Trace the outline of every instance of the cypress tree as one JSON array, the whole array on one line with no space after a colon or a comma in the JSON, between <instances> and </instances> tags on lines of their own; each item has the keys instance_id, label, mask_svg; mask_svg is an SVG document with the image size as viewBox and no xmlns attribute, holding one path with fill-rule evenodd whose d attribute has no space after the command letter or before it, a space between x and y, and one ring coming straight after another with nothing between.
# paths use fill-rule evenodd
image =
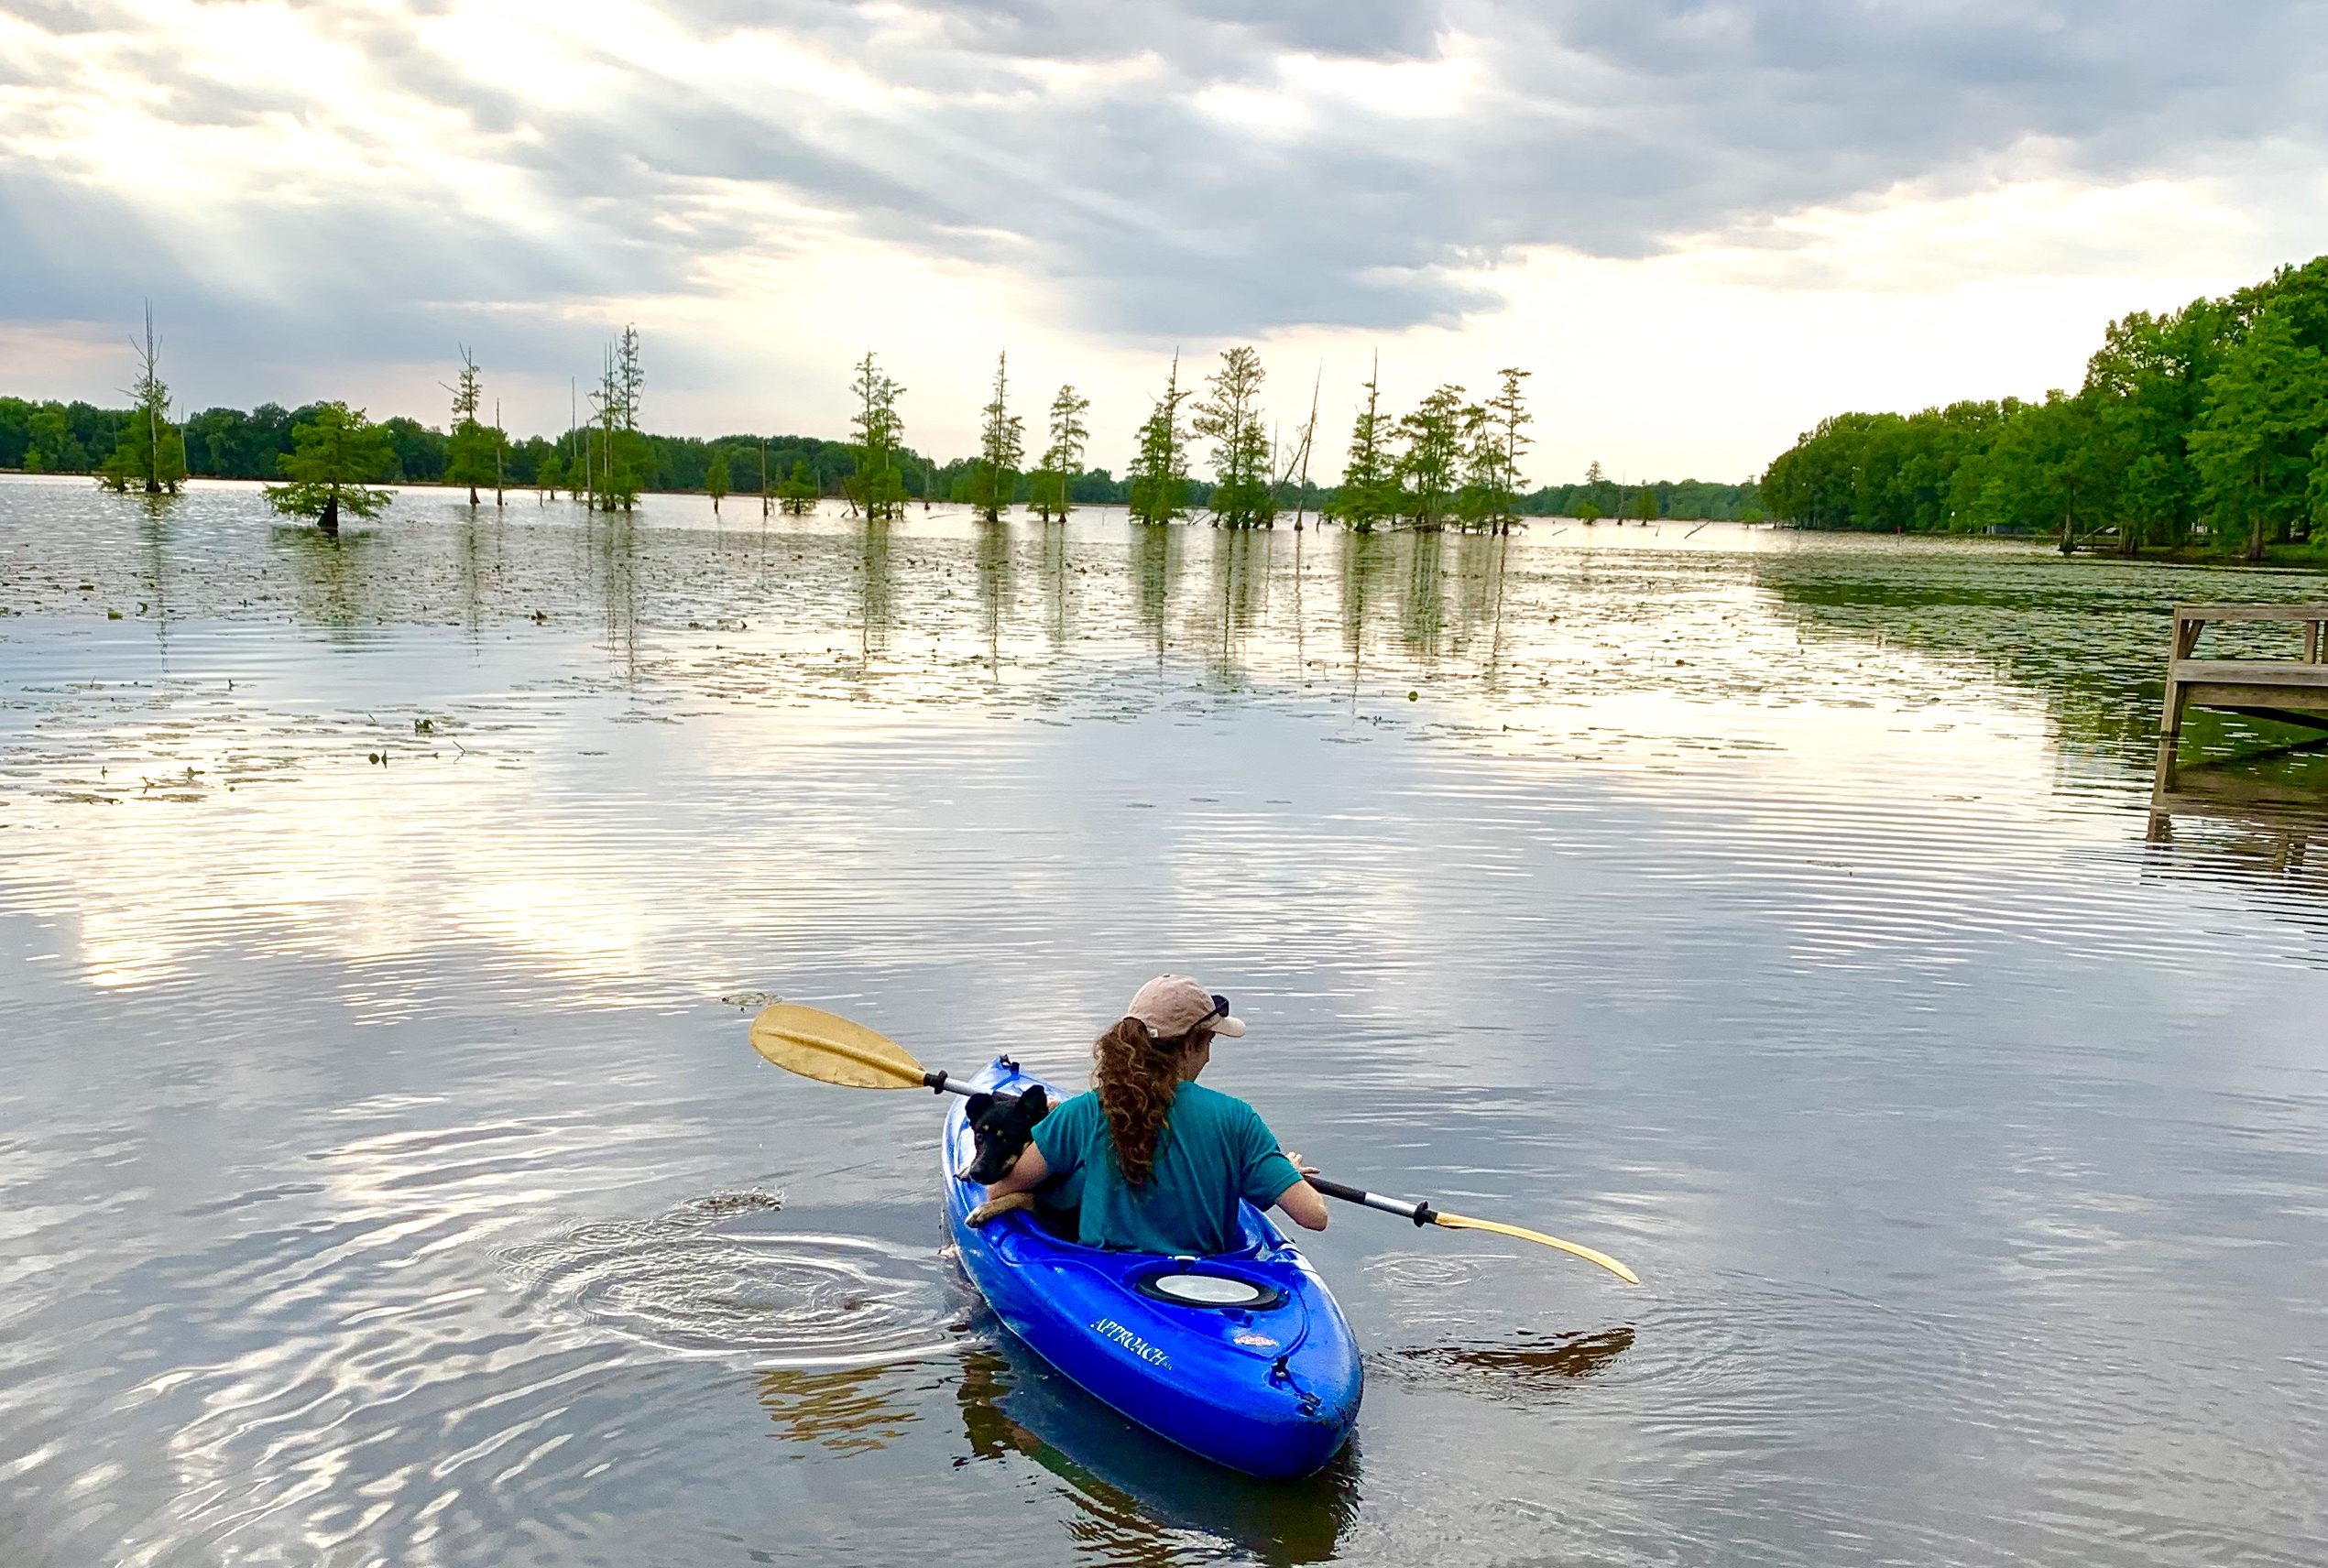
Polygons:
<instances>
[{"instance_id":1,"label":"cypress tree","mask_svg":"<svg viewBox=\"0 0 2328 1568\"><path fill-rule=\"evenodd\" d=\"M468 486L470 506L479 506L478 485L493 481L495 448L492 436L477 418L482 402L479 370L471 350L463 344L458 382L445 388L453 393L453 427L448 444L444 482L449 485Z\"/></svg>"},{"instance_id":2,"label":"cypress tree","mask_svg":"<svg viewBox=\"0 0 2328 1568\"><path fill-rule=\"evenodd\" d=\"M1000 522L1000 512L1011 503L1018 464L1023 460L1023 419L1009 414L1007 400L1007 354L999 354L990 400L982 409L980 458L971 480L971 503L986 523Z\"/></svg>"},{"instance_id":3,"label":"cypress tree","mask_svg":"<svg viewBox=\"0 0 2328 1568\"><path fill-rule=\"evenodd\" d=\"M101 468L101 483L119 493L137 487L148 495L178 495L188 472L182 434L169 419L169 391L158 374L158 348L149 303L146 310L146 329L143 345L133 344L139 355L139 375L129 395L133 402L115 446Z\"/></svg>"},{"instance_id":4,"label":"cypress tree","mask_svg":"<svg viewBox=\"0 0 2328 1568\"><path fill-rule=\"evenodd\" d=\"M1533 373L1517 367L1504 367L1499 371L1499 391L1484 405L1485 436L1494 449L1492 474L1490 526L1496 531L1508 534L1516 516L1519 495L1525 483L1520 474L1520 459L1534 441L1524 430L1535 419L1526 408L1522 382Z\"/></svg>"},{"instance_id":5,"label":"cypress tree","mask_svg":"<svg viewBox=\"0 0 2328 1568\"><path fill-rule=\"evenodd\" d=\"M1081 472L1088 430L1082 421L1090 406L1089 400L1079 396L1074 385L1062 385L1050 408L1049 424L1051 440L1030 491L1033 506L1045 521L1065 517L1071 508L1069 486L1073 478Z\"/></svg>"},{"instance_id":6,"label":"cypress tree","mask_svg":"<svg viewBox=\"0 0 2328 1568\"><path fill-rule=\"evenodd\" d=\"M1366 534L1395 514L1397 493L1388 445L1389 421L1379 407L1379 355L1365 388L1367 398L1356 417L1343 479L1328 511L1350 531Z\"/></svg>"},{"instance_id":7,"label":"cypress tree","mask_svg":"<svg viewBox=\"0 0 2328 1568\"><path fill-rule=\"evenodd\" d=\"M781 507L785 514L795 516L806 515L813 510L819 496L819 488L807 459L803 457L795 460L789 477L780 482L776 489Z\"/></svg>"},{"instance_id":8,"label":"cypress tree","mask_svg":"<svg viewBox=\"0 0 2328 1568\"><path fill-rule=\"evenodd\" d=\"M1219 525L1245 529L1272 522L1274 509L1270 470L1271 449L1259 406L1260 389L1266 376L1254 349L1241 344L1222 352L1220 367L1207 380L1211 394L1194 408L1193 431L1214 441L1213 464L1217 481L1210 507Z\"/></svg>"},{"instance_id":9,"label":"cypress tree","mask_svg":"<svg viewBox=\"0 0 2328 1568\"><path fill-rule=\"evenodd\" d=\"M858 365L854 387L859 408L851 421L857 472L847 492L870 520L893 519L902 514L905 486L898 464L902 438L902 422L897 405L905 389L880 369L870 350Z\"/></svg>"},{"instance_id":10,"label":"cypress tree","mask_svg":"<svg viewBox=\"0 0 2328 1568\"><path fill-rule=\"evenodd\" d=\"M293 427L294 451L280 461L287 484L267 486L266 497L279 513L315 517L324 533L336 537L343 510L363 519L375 516L393 499L388 491L367 488L367 483L384 477L395 459L388 430L369 421L364 411L334 400L314 406L309 421Z\"/></svg>"},{"instance_id":11,"label":"cypress tree","mask_svg":"<svg viewBox=\"0 0 2328 1568\"><path fill-rule=\"evenodd\" d=\"M1185 514L1187 485L1186 450L1186 433L1181 422L1181 409L1189 394L1177 386L1177 355L1175 352L1164 395L1153 403L1151 414L1137 432L1135 453L1127 474L1130 514L1135 522L1165 524Z\"/></svg>"}]
</instances>

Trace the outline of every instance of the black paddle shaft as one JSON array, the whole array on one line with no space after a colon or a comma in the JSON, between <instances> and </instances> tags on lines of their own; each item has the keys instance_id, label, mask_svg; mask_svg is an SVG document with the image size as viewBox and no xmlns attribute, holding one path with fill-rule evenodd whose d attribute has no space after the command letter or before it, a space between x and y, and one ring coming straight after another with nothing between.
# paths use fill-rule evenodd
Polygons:
<instances>
[{"instance_id":1,"label":"black paddle shaft","mask_svg":"<svg viewBox=\"0 0 2328 1568\"><path fill-rule=\"evenodd\" d=\"M1309 1185L1325 1195L1409 1219L1419 1227L1435 1222L1436 1214L1427 1202L1412 1203L1376 1194L1312 1174L1306 1178Z\"/></svg>"},{"instance_id":2,"label":"black paddle shaft","mask_svg":"<svg viewBox=\"0 0 2328 1568\"><path fill-rule=\"evenodd\" d=\"M977 1090L951 1080L947 1072L943 1069L924 1072L922 1083L934 1093L951 1093L967 1098L987 1091ZM1022 1097L1022 1094L992 1093L991 1097L999 1104L1014 1104Z\"/></svg>"}]
</instances>

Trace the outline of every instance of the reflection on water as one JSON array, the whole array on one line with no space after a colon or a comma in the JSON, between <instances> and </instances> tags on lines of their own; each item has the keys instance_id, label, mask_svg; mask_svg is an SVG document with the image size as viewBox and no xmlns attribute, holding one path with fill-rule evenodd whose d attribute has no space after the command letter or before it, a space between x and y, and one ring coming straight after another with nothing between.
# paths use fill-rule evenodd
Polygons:
<instances>
[{"instance_id":1,"label":"reflection on water","mask_svg":"<svg viewBox=\"0 0 2328 1568\"><path fill-rule=\"evenodd\" d=\"M890 1395L888 1376L879 1367L866 1367L814 1371L777 1367L756 1375L758 1398L781 1433L789 1441L843 1454L880 1449L902 1435L909 1425L920 1418L915 1410Z\"/></svg>"},{"instance_id":2,"label":"reflection on water","mask_svg":"<svg viewBox=\"0 0 2328 1568\"><path fill-rule=\"evenodd\" d=\"M1182 530L1167 526L1132 524L1130 528L1131 571L1136 590L1139 624L1150 631L1159 653L1165 648L1167 612L1175 594L1184 537Z\"/></svg>"},{"instance_id":3,"label":"reflection on water","mask_svg":"<svg viewBox=\"0 0 2328 1568\"><path fill-rule=\"evenodd\" d=\"M1218 1560L1223 1541L1260 1563L1294 1564L1329 1561L1357 1512L1362 1466L1354 1443L1317 1475L1295 1483L1262 1483L1204 1463L1129 1422L1074 1387L989 1320L992 1345L966 1354L956 1388L964 1434L977 1461L1022 1456L1055 1478L1076 1511L1067 1530L1083 1559L1107 1564L1165 1565Z\"/></svg>"},{"instance_id":4,"label":"reflection on water","mask_svg":"<svg viewBox=\"0 0 2328 1568\"><path fill-rule=\"evenodd\" d=\"M857 617L859 633L858 656L869 662L875 654L888 652L888 638L893 616L891 525L886 519L865 522L858 565L860 598Z\"/></svg>"},{"instance_id":5,"label":"reflection on water","mask_svg":"<svg viewBox=\"0 0 2328 1568\"><path fill-rule=\"evenodd\" d=\"M1598 1375L1634 1345L1634 1332L1629 1325L1554 1337L1542 1344L1521 1342L1509 1345L1454 1344L1406 1346L1394 1352L1402 1372L1443 1375L1465 1390L1484 1398L1523 1401L1557 1397L1567 1381Z\"/></svg>"},{"instance_id":6,"label":"reflection on water","mask_svg":"<svg viewBox=\"0 0 2328 1568\"><path fill-rule=\"evenodd\" d=\"M1088 511L1065 522L760 517L654 496L634 518L411 493L335 542L272 520L254 487L206 485L161 507L52 480L0 481L0 1559L67 1563L907 1562L955 1542L1047 1561L1832 1562L1842 1555L1923 1563L2316 1564L2328 1552L2314 1498L2328 1377L2321 1218L2328 922L2318 754L2263 755L2282 736L2194 713L2181 789L2150 800L2157 689L2172 600L2317 594L2308 581L2071 562L2025 547L1547 525L1506 539L1145 528ZM1252 1489L1162 1446L1065 1388L982 1318L945 1258L932 1189L933 1096L856 1094L783 1079L744 1048L738 996L776 993L849 1011L950 1069L1006 1051L1069 1083L1127 986L1162 964L1215 976L1255 1029L1212 1071L1328 1170L1608 1247L1652 1281L1643 1291L1504 1241L1349 1214L1306 1244L1370 1352L1361 1448L1308 1488Z\"/></svg>"}]
</instances>

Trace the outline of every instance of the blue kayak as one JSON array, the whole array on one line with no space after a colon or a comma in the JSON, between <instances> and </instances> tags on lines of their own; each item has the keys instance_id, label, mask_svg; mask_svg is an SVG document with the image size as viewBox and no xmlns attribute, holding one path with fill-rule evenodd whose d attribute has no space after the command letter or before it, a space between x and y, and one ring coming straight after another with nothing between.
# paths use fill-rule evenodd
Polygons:
<instances>
[{"instance_id":1,"label":"blue kayak","mask_svg":"<svg viewBox=\"0 0 2328 1568\"><path fill-rule=\"evenodd\" d=\"M965 1102L957 1097L947 1111L942 1148L941 1177L947 1223L963 1266L998 1318L1061 1373L1120 1413L1197 1454L1238 1471L1271 1479L1306 1475L1324 1465L1347 1443L1360 1406L1363 1377L1356 1341L1323 1280L1262 1211L1242 1205L1241 1247L1229 1255L1181 1258L1087 1247L1053 1236L1024 1211L1006 1214L975 1230L964 1222L984 1190L957 1177L975 1155ZM971 1087L1012 1095L1039 1084L1056 1098L1056 1090L1002 1058L978 1073Z\"/></svg>"}]
</instances>

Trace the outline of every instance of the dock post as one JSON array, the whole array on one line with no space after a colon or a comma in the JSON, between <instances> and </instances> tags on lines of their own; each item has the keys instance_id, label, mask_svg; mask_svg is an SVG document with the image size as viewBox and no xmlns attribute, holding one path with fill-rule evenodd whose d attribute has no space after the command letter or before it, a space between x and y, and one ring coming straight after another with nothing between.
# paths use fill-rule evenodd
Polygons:
<instances>
[{"instance_id":1,"label":"dock post","mask_svg":"<svg viewBox=\"0 0 2328 1568\"><path fill-rule=\"evenodd\" d=\"M2203 620L2187 616L2180 605L2175 611L2169 671L2165 684L2157 761L2154 776L2154 795L2163 795L2174 787L2180 732L2188 702L2187 692L2177 673L2180 664L2191 657Z\"/></svg>"}]
</instances>

